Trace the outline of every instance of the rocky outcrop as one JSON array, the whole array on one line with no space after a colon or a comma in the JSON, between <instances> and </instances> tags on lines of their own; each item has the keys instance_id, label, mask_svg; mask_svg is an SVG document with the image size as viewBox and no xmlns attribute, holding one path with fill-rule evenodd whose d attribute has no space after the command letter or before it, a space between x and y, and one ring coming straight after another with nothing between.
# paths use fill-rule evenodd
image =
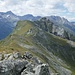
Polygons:
<instances>
[{"instance_id":1,"label":"rocky outcrop","mask_svg":"<svg viewBox=\"0 0 75 75\"><path fill-rule=\"evenodd\" d=\"M0 53L0 60L2 60L2 53Z\"/></svg>"},{"instance_id":2,"label":"rocky outcrop","mask_svg":"<svg viewBox=\"0 0 75 75\"><path fill-rule=\"evenodd\" d=\"M22 55L18 52L15 53L7 54L0 54L0 58L2 59L2 56L1 55L5 56L4 57L3 60L0 61L0 75L43 75L45 72L46 74L45 75L50 75L50 74L49 70L48 65L44 64L39 61L40 60L36 58L38 57L35 57L31 54L28 52L24 53L24 55Z\"/></svg>"},{"instance_id":3,"label":"rocky outcrop","mask_svg":"<svg viewBox=\"0 0 75 75\"><path fill-rule=\"evenodd\" d=\"M32 69L33 70L29 72L28 70L24 70L21 74L22 75L50 75L50 73L47 65L46 64L42 64L40 65L39 65Z\"/></svg>"},{"instance_id":4,"label":"rocky outcrop","mask_svg":"<svg viewBox=\"0 0 75 75\"><path fill-rule=\"evenodd\" d=\"M39 20L34 22L36 26L37 26L43 30L44 31L46 31L53 34L57 36L59 36L63 38L70 39L71 35L71 34L66 31L62 26L59 26L54 23L47 18L45 17L44 17Z\"/></svg>"},{"instance_id":5,"label":"rocky outcrop","mask_svg":"<svg viewBox=\"0 0 75 75\"><path fill-rule=\"evenodd\" d=\"M64 29L57 26L53 25L52 33L59 36L64 37L65 37L64 34Z\"/></svg>"}]
</instances>

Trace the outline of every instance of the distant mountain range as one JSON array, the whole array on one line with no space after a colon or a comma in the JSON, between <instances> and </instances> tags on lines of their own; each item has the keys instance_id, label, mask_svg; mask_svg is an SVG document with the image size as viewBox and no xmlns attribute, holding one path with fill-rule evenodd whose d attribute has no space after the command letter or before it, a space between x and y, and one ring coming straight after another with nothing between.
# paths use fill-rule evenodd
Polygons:
<instances>
[{"instance_id":1,"label":"distant mountain range","mask_svg":"<svg viewBox=\"0 0 75 75\"><path fill-rule=\"evenodd\" d=\"M40 19L42 17L40 16L34 16L30 14L29 14L22 16L18 16L13 13L10 11L6 12L0 12L0 40L5 38L7 36L12 32L14 27L15 27L17 22L20 20L26 20L35 21ZM73 22L69 22L67 19L63 18L59 17L61 16L46 16L49 20L50 18L50 22L51 20L54 24L55 25L65 28L65 29L74 35L75 33L75 23Z\"/></svg>"},{"instance_id":2,"label":"distant mountain range","mask_svg":"<svg viewBox=\"0 0 75 75\"><path fill-rule=\"evenodd\" d=\"M68 30L69 31L73 31L70 33L72 33L75 32L75 28L74 24L75 24L74 22L70 22L66 19L62 17L58 16L48 16L49 19L54 23L56 23L54 24L62 27ZM74 34L75 34L75 33L74 33Z\"/></svg>"}]
</instances>

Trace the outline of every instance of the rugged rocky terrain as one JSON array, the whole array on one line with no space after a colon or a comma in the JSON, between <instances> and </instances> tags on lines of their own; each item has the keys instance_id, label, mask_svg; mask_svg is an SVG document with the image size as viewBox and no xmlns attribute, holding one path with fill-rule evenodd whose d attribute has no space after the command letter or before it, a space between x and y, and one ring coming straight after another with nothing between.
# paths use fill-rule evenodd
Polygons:
<instances>
[{"instance_id":1,"label":"rugged rocky terrain","mask_svg":"<svg viewBox=\"0 0 75 75\"><path fill-rule=\"evenodd\" d=\"M53 22L49 19L45 17L42 18L36 21L34 21L35 25L44 30L45 31L46 31L53 34L57 36L59 36L63 38L64 38L75 41L75 38L74 40L75 36L74 34L69 32L70 31L66 31L68 30L66 29L61 26L59 26Z\"/></svg>"},{"instance_id":2,"label":"rugged rocky terrain","mask_svg":"<svg viewBox=\"0 0 75 75\"><path fill-rule=\"evenodd\" d=\"M14 14L13 12L9 11L8 12L0 12L0 34L1 36L0 36L0 40L3 39L8 36L13 30L16 25L16 24L19 20L30 20L30 21L36 21L39 20L41 18L41 16L34 16L30 14L28 14L23 16L18 16ZM59 16L46 16L52 23L54 23L56 29L57 28L56 31L58 30L58 31L60 31L60 29L62 28L61 32L64 28L67 32L72 33L73 35L75 35L75 25L74 25L74 22L70 22L66 19ZM72 38L71 39L75 40L74 38L75 38L75 37L72 36L71 34ZM58 27L60 27L59 29ZM60 33L57 33L60 34ZM57 27L57 26L59 26Z\"/></svg>"},{"instance_id":3,"label":"rugged rocky terrain","mask_svg":"<svg viewBox=\"0 0 75 75\"><path fill-rule=\"evenodd\" d=\"M74 73L75 67L75 42L71 41L69 35L71 35L71 34L62 28L61 28L58 26L54 26L54 23L50 21L51 20L44 18L40 18L42 19L33 22L28 20L23 21L19 21L16 26L14 30L8 37L1 41L0 42L0 50L1 54L0 56L2 57L1 60L1 74L6 75L18 75L16 74L25 75L50 75L54 74L63 75L75 75L75 71ZM18 56L16 52L19 52L19 58ZM28 53L24 54L25 52L29 52ZM9 65L13 65L9 67ZM66 35L65 33L66 31ZM38 73L37 71L38 69ZM16 53L13 53L14 52ZM32 64L29 64L30 63Z\"/></svg>"},{"instance_id":4,"label":"rugged rocky terrain","mask_svg":"<svg viewBox=\"0 0 75 75\"><path fill-rule=\"evenodd\" d=\"M48 20L49 19L54 23L59 26L64 28L68 31L72 33L74 33L75 31L75 29L74 22L71 22L66 19L66 18L58 16L47 16Z\"/></svg>"},{"instance_id":5,"label":"rugged rocky terrain","mask_svg":"<svg viewBox=\"0 0 75 75\"><path fill-rule=\"evenodd\" d=\"M1 58L0 63L0 75L50 75L50 72L48 66L49 68L48 64L42 63L38 58L33 56L33 55L28 52L26 52L22 55L18 52L14 52L9 54L3 53L0 54L0 60Z\"/></svg>"}]
</instances>

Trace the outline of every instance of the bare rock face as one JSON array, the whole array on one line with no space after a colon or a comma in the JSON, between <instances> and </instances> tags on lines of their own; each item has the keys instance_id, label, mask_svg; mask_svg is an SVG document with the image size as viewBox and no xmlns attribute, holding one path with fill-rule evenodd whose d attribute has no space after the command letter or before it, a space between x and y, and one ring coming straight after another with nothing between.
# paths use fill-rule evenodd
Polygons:
<instances>
[{"instance_id":1,"label":"bare rock face","mask_svg":"<svg viewBox=\"0 0 75 75\"><path fill-rule=\"evenodd\" d=\"M52 72L51 69L50 69L48 64L42 62L36 57L31 54L32 53L27 52L22 55L18 52L15 53L5 54L3 55L5 56L1 55L5 58L3 60L3 57L0 61L0 75L52 75ZM57 70L58 68L58 72L59 74L57 75L71 75L71 72L68 70L55 64L54 63L54 67L56 65ZM55 72L55 74L53 73L55 75L57 74Z\"/></svg>"},{"instance_id":2,"label":"bare rock face","mask_svg":"<svg viewBox=\"0 0 75 75\"><path fill-rule=\"evenodd\" d=\"M52 33L59 36L64 37L64 29L54 25L53 24Z\"/></svg>"},{"instance_id":3,"label":"bare rock face","mask_svg":"<svg viewBox=\"0 0 75 75\"><path fill-rule=\"evenodd\" d=\"M25 70L20 74L23 75L51 75L49 71L49 69L47 65L45 64L39 64L39 65L32 68L32 71Z\"/></svg>"},{"instance_id":4,"label":"bare rock face","mask_svg":"<svg viewBox=\"0 0 75 75\"><path fill-rule=\"evenodd\" d=\"M0 60L2 60L2 53L0 53Z\"/></svg>"},{"instance_id":5,"label":"bare rock face","mask_svg":"<svg viewBox=\"0 0 75 75\"><path fill-rule=\"evenodd\" d=\"M39 19L41 20L35 21L35 25L42 29L44 31L46 31L53 34L57 36L59 36L63 38L70 39L71 38L71 34L66 31L68 30L66 30L61 26L59 26L48 19L49 18L43 17L44 18Z\"/></svg>"},{"instance_id":6,"label":"bare rock face","mask_svg":"<svg viewBox=\"0 0 75 75\"><path fill-rule=\"evenodd\" d=\"M25 54L24 52L23 58L28 59L30 59L34 56L28 52L26 52Z\"/></svg>"},{"instance_id":7,"label":"bare rock face","mask_svg":"<svg viewBox=\"0 0 75 75\"><path fill-rule=\"evenodd\" d=\"M18 52L14 53L13 54L14 58L17 58L15 59L20 58L22 57L20 53Z\"/></svg>"},{"instance_id":8,"label":"bare rock face","mask_svg":"<svg viewBox=\"0 0 75 75\"><path fill-rule=\"evenodd\" d=\"M20 74L21 71L24 67L25 66L29 63L25 60L21 59L17 59L15 60L5 60L0 63L0 75L15 75Z\"/></svg>"},{"instance_id":9,"label":"bare rock face","mask_svg":"<svg viewBox=\"0 0 75 75\"><path fill-rule=\"evenodd\" d=\"M23 58L19 52L15 52L17 53L5 54L4 55L4 59L0 61L0 75L43 75L43 73L47 72L45 73L49 73L45 75L50 75L48 67L47 68L46 63L44 66L41 62L40 64L39 58L38 60L37 57L35 57L31 54L28 52L24 53ZM28 61L29 60L31 61Z\"/></svg>"},{"instance_id":10,"label":"bare rock face","mask_svg":"<svg viewBox=\"0 0 75 75\"><path fill-rule=\"evenodd\" d=\"M50 75L49 69L47 65L42 65L41 68L39 75Z\"/></svg>"}]
</instances>

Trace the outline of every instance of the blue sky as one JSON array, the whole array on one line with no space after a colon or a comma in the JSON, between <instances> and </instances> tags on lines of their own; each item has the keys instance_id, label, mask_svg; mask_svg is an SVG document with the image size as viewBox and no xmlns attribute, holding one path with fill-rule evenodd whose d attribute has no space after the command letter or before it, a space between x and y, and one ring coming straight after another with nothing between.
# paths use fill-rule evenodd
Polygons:
<instances>
[{"instance_id":1,"label":"blue sky","mask_svg":"<svg viewBox=\"0 0 75 75\"><path fill-rule=\"evenodd\" d=\"M75 0L0 0L0 12L12 11L14 13L18 15L33 14L34 16L38 16L36 15L41 16L48 16L53 15L60 16L66 18L71 21L75 21Z\"/></svg>"}]
</instances>

